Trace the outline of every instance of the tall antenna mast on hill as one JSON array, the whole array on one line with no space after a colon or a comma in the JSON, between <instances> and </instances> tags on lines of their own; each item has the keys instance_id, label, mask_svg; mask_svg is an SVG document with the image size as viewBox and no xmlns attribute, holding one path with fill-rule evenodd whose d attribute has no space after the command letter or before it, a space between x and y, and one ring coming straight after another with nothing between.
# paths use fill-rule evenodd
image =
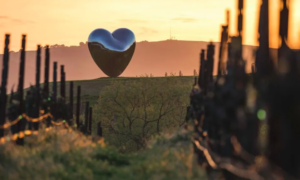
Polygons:
<instances>
[{"instance_id":1,"label":"tall antenna mast on hill","mask_svg":"<svg viewBox=\"0 0 300 180\"><path fill-rule=\"evenodd\" d=\"M170 28L170 39L168 40L176 40L174 36L172 36L171 31L171 26Z\"/></svg>"}]
</instances>

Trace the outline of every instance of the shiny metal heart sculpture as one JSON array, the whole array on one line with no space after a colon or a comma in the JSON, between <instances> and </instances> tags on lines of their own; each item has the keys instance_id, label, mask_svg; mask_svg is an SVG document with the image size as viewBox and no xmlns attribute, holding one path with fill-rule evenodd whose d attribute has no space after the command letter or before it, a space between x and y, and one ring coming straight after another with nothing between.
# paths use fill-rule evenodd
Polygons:
<instances>
[{"instance_id":1,"label":"shiny metal heart sculpture","mask_svg":"<svg viewBox=\"0 0 300 180\"><path fill-rule=\"evenodd\" d=\"M129 63L134 53L136 43L135 41L135 37L134 33L130 30L125 28L121 28L116 30L112 33L104 29L97 29L92 32L91 33L88 38L88 45L90 53L93 59L98 66L107 76L112 77L118 77L125 70Z\"/></svg>"}]
</instances>

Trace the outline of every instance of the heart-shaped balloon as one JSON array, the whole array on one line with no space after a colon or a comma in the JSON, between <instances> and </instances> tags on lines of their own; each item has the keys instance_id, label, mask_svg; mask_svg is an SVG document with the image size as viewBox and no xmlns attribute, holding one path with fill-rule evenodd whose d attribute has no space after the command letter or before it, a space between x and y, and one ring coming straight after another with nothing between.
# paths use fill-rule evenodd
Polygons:
<instances>
[{"instance_id":1,"label":"heart-shaped balloon","mask_svg":"<svg viewBox=\"0 0 300 180\"><path fill-rule=\"evenodd\" d=\"M90 53L95 62L98 66L107 76L112 77L118 77L125 70L129 63L133 55L135 48L135 37L134 33L130 30L125 28L116 29L112 34L108 31L104 29L97 29L92 32L91 33L88 38L88 45Z\"/></svg>"}]
</instances>

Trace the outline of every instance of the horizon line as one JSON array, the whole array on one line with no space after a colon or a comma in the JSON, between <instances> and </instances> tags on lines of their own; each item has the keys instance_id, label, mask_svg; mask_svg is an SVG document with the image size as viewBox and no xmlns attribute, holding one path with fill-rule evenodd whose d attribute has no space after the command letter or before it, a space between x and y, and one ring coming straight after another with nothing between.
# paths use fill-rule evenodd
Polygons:
<instances>
[{"instance_id":1,"label":"horizon line","mask_svg":"<svg viewBox=\"0 0 300 180\"><path fill-rule=\"evenodd\" d=\"M145 40L135 42L138 43L150 42L148 43L154 42L158 42L173 41L173 42L178 41L183 41L194 42L198 42L211 43L209 42L216 43L221 43L218 41L209 41L193 40L181 40L175 39L177 40L171 39L164 39L166 40L151 41ZM46 48L44 47L49 46L50 49L51 47L52 46L57 45L65 47L80 47L80 43L83 43L85 45L87 44L87 40L86 42L79 41L77 45L73 45L57 44L47 44L43 46L41 45L41 48ZM244 46L250 46L257 47L257 45L245 44L241 44ZM16 51L17 50L9 50L9 52L18 52L22 49L20 47L20 49ZM32 50L34 49L29 49L25 51L36 51L36 49ZM270 47L272 49L276 49L278 48L274 48ZM39 45L40 45L40 44L36 44ZM1 53L0 55L2 55Z\"/></svg>"}]
</instances>

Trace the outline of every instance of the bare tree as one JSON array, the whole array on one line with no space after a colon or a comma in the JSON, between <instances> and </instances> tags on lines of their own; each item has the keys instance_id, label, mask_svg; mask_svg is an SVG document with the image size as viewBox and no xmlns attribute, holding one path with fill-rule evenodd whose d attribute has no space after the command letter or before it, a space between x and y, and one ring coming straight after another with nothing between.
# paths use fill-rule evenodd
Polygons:
<instances>
[{"instance_id":1,"label":"bare tree","mask_svg":"<svg viewBox=\"0 0 300 180\"><path fill-rule=\"evenodd\" d=\"M136 150L146 147L146 143L154 134L159 134L172 126L175 131L184 120L183 115L185 112L185 107L188 102L188 98L185 97L185 92L188 92L189 86L178 86L177 79L167 80L147 78L148 79L126 82L116 81L111 86L104 88L100 94L99 101L97 105L101 118L104 129L110 132L107 139L117 146L123 145ZM113 121L114 118L119 121Z\"/></svg>"}]
</instances>

